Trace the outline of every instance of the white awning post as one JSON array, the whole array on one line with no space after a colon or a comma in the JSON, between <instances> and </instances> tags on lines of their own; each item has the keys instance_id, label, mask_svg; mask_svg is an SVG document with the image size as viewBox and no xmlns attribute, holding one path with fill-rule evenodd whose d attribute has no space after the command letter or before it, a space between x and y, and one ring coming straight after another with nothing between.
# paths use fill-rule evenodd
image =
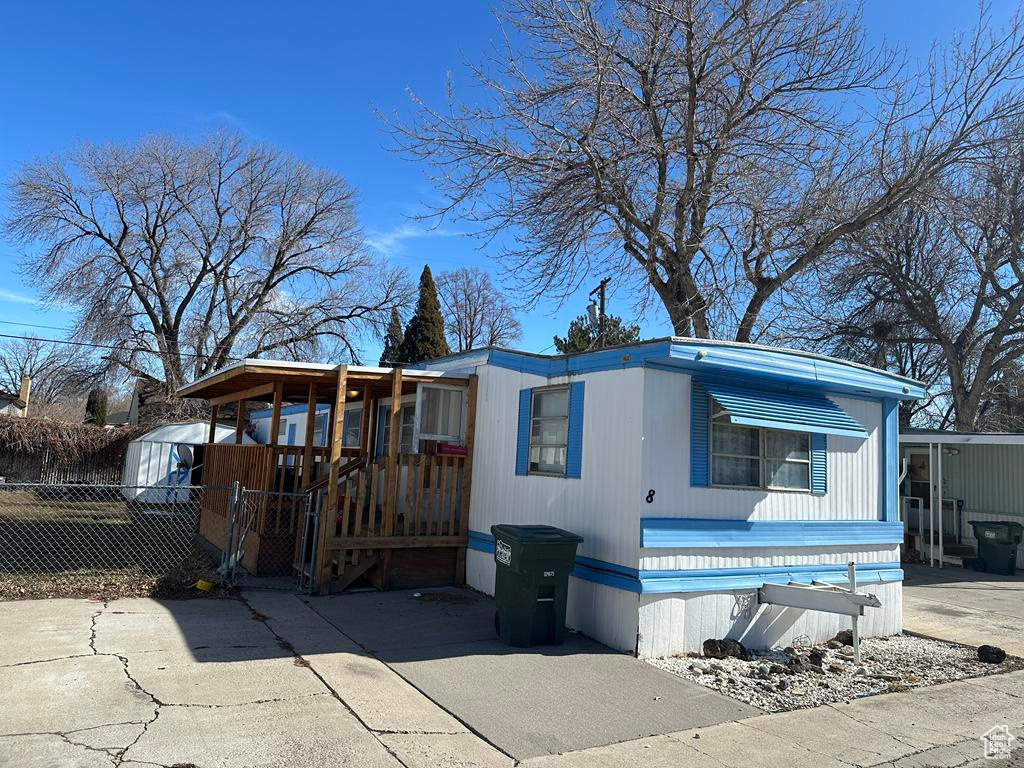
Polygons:
<instances>
[{"instance_id":1,"label":"white awning post","mask_svg":"<svg viewBox=\"0 0 1024 768\"><path fill-rule=\"evenodd\" d=\"M929 463L928 461L929 484L929 566L934 568L934 548L935 544L934 537L935 492L934 473L933 475L934 464L933 451L934 447L934 443L929 443L928 449Z\"/></svg>"},{"instance_id":2,"label":"white awning post","mask_svg":"<svg viewBox=\"0 0 1024 768\"><path fill-rule=\"evenodd\" d=\"M938 500L939 530L938 537L939 554L938 559L939 568L943 569L944 549L944 524L942 463L942 455L943 449L941 443L937 447L937 482L936 489Z\"/></svg>"},{"instance_id":3,"label":"white awning post","mask_svg":"<svg viewBox=\"0 0 1024 768\"><path fill-rule=\"evenodd\" d=\"M852 641L854 653L854 661L855 665L860 666L861 662L860 649L859 626L859 615L854 615L851 617L852 631ZM848 564L848 569L849 589L852 594L856 594L856 567L855 562L851 561Z\"/></svg>"}]
</instances>

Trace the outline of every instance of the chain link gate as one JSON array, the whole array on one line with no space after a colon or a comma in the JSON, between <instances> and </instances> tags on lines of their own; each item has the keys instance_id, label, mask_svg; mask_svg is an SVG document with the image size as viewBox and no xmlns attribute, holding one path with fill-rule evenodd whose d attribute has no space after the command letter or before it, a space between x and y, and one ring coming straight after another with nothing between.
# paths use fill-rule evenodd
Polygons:
<instances>
[{"instance_id":1,"label":"chain link gate","mask_svg":"<svg viewBox=\"0 0 1024 768\"><path fill-rule=\"evenodd\" d=\"M312 494L269 491L246 489L236 482L229 496L224 550L221 567L226 582L233 586L295 589L310 593L313 588L312 577L318 521Z\"/></svg>"}]
</instances>

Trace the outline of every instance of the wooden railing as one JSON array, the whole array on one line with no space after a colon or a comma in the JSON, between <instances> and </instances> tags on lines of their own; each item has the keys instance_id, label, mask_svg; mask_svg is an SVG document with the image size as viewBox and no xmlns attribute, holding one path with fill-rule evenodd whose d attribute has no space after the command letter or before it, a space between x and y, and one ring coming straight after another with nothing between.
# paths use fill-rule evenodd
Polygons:
<instances>
[{"instance_id":1,"label":"wooden railing","mask_svg":"<svg viewBox=\"0 0 1024 768\"><path fill-rule=\"evenodd\" d=\"M333 534L327 543L330 549L339 549L354 545L366 546L365 539L447 537L463 535L463 491L465 457L452 455L399 454L395 476L392 481L396 484L394 509L386 510L387 489L386 462L374 461L341 477L338 490L338 508L335 514ZM381 546L402 546L385 542Z\"/></svg>"}]
</instances>

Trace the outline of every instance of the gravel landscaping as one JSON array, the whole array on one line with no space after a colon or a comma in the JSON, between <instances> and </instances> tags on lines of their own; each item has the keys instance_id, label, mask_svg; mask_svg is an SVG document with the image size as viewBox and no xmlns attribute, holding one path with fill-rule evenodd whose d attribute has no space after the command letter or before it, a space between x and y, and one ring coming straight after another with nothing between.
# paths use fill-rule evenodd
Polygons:
<instances>
[{"instance_id":1,"label":"gravel landscaping","mask_svg":"<svg viewBox=\"0 0 1024 768\"><path fill-rule=\"evenodd\" d=\"M885 693L902 693L914 688L1024 668L1024 659L1010 657L998 664L980 662L975 649L955 644L906 635L866 639L861 642L862 666L853 664L852 648L836 640L823 645L750 652L748 661L737 657L709 658L697 655L650 659L648 663L771 713L811 707Z\"/></svg>"}]
</instances>

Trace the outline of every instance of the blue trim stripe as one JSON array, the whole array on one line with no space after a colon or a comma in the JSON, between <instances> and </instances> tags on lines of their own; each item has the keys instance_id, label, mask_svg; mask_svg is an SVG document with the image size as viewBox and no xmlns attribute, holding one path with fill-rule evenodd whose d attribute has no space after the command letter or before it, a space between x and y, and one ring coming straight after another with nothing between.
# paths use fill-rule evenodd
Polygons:
<instances>
[{"instance_id":1,"label":"blue trim stripe","mask_svg":"<svg viewBox=\"0 0 1024 768\"><path fill-rule=\"evenodd\" d=\"M823 395L773 391L730 383L702 380L701 384L714 400L727 412L732 423L757 427L857 437L868 437L864 428L831 400Z\"/></svg>"},{"instance_id":2,"label":"blue trim stripe","mask_svg":"<svg viewBox=\"0 0 1024 768\"><path fill-rule=\"evenodd\" d=\"M882 501L882 516L885 521L895 523L899 521L899 494L898 483L900 456L899 439L898 401L887 398L882 401L881 459L882 463L881 474L883 484Z\"/></svg>"},{"instance_id":3,"label":"blue trim stripe","mask_svg":"<svg viewBox=\"0 0 1024 768\"><path fill-rule=\"evenodd\" d=\"M577 555L572 575L577 578L638 594L656 594L717 591L741 589L755 589L767 583L809 583L813 580L839 584L846 583L847 568L846 564L826 564L681 570L640 570L583 556ZM898 562L857 564L858 582L865 583L902 581L903 573ZM468 534L468 549L488 554L494 553L494 540L492 535L470 530Z\"/></svg>"},{"instance_id":4,"label":"blue trim stripe","mask_svg":"<svg viewBox=\"0 0 1024 768\"><path fill-rule=\"evenodd\" d=\"M691 486L704 487L709 486L709 400L706 392L699 382L692 380L691 387L690 446L691 480Z\"/></svg>"},{"instance_id":5,"label":"blue trim stripe","mask_svg":"<svg viewBox=\"0 0 1024 768\"><path fill-rule=\"evenodd\" d=\"M516 448L516 456L515 475L527 475L528 471L532 400L532 388L520 389L519 395L518 418L518 428Z\"/></svg>"},{"instance_id":6,"label":"blue trim stripe","mask_svg":"<svg viewBox=\"0 0 1024 768\"><path fill-rule=\"evenodd\" d=\"M858 396L892 397L900 400L919 399L926 395L925 387L916 382L887 372L813 354L741 344L718 343L693 339L663 339L633 345L566 356L547 356L494 348L429 361L421 367L440 368L447 362L449 368L463 359L475 366L485 364L549 378L601 371L650 366L702 375L719 375L729 382L737 375L765 382L773 382L789 390L795 385L809 391L832 391Z\"/></svg>"},{"instance_id":7,"label":"blue trim stripe","mask_svg":"<svg viewBox=\"0 0 1024 768\"><path fill-rule=\"evenodd\" d=\"M904 535L902 523L867 520L755 521L689 518L641 518L641 546L645 548L718 548L785 547L894 544L902 543Z\"/></svg>"},{"instance_id":8,"label":"blue trim stripe","mask_svg":"<svg viewBox=\"0 0 1024 768\"><path fill-rule=\"evenodd\" d=\"M827 435L820 433L811 433L811 462L810 466L811 476L811 490L813 495L825 495L827 491Z\"/></svg>"},{"instance_id":9,"label":"blue trim stripe","mask_svg":"<svg viewBox=\"0 0 1024 768\"><path fill-rule=\"evenodd\" d=\"M584 395L585 386L583 381L571 382L569 389L568 413L567 426L566 473L567 478L581 478L583 441Z\"/></svg>"},{"instance_id":10,"label":"blue trim stripe","mask_svg":"<svg viewBox=\"0 0 1024 768\"><path fill-rule=\"evenodd\" d=\"M641 593L648 594L724 591L759 588L765 584L811 583L811 581L820 581L832 584L847 584L847 564L820 564L807 566L788 566L757 568L708 569L684 571L642 571L640 575ZM858 584L903 581L903 573L898 562L880 563L858 563L856 569Z\"/></svg>"}]
</instances>

